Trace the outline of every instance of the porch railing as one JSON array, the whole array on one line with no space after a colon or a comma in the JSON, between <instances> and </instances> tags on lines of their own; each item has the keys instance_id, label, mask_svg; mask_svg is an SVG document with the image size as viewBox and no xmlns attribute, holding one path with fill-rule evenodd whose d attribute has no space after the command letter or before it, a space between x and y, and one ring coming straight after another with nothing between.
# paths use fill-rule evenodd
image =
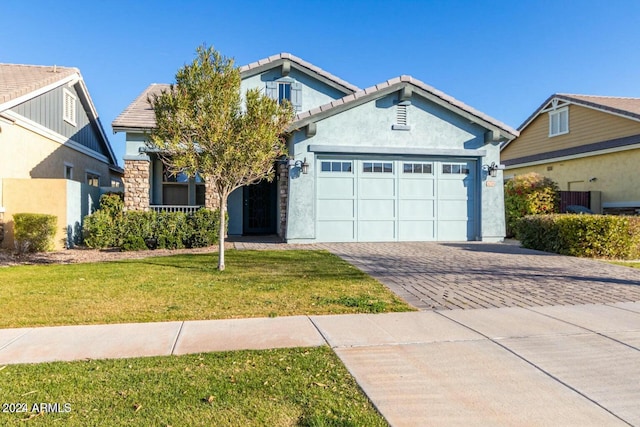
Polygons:
<instances>
[{"instance_id":1,"label":"porch railing","mask_svg":"<svg viewBox=\"0 0 640 427\"><path fill-rule=\"evenodd\" d=\"M156 212L182 212L188 214L193 213L202 208L202 206L198 205L150 205L150 209Z\"/></svg>"}]
</instances>

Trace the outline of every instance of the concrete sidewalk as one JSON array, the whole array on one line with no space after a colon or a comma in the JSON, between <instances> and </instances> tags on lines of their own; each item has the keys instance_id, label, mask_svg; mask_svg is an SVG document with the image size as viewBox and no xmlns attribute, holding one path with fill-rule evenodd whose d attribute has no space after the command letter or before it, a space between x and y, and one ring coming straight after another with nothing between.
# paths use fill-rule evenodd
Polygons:
<instances>
[{"instance_id":1,"label":"concrete sidewalk","mask_svg":"<svg viewBox=\"0 0 640 427\"><path fill-rule=\"evenodd\" d=\"M630 303L438 311L365 315L305 316L274 318L11 329L0 330L0 364L45 362L45 361L169 355L228 350L330 345L380 412L393 426L438 425L640 425L640 302Z\"/></svg>"}]
</instances>

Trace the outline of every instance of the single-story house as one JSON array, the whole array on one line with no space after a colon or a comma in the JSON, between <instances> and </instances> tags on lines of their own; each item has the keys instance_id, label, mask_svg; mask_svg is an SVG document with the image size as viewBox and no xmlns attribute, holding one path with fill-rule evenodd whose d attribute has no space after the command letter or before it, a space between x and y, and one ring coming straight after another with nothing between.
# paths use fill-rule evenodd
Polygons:
<instances>
[{"instance_id":1,"label":"single-story house","mask_svg":"<svg viewBox=\"0 0 640 427\"><path fill-rule=\"evenodd\" d=\"M640 160L640 98L632 98L562 94L553 94L518 128L521 136L504 144L501 151L501 159L506 166L505 175L512 176L533 172L549 177L557 183L562 191L576 193L584 192L591 209L597 213L626 214L640 214L640 176L634 172Z\"/></svg>"},{"instance_id":2,"label":"single-story house","mask_svg":"<svg viewBox=\"0 0 640 427\"><path fill-rule=\"evenodd\" d=\"M514 139L518 133L512 128L409 76L400 76L363 90L291 54L282 53L241 67L242 90L258 87L274 98L291 100L297 113L288 133L289 161L280 163L276 180L240 188L230 195L228 206L230 235L276 233L290 243L377 241L500 241L505 234L503 190L499 151L501 143ZM203 181L165 174L162 163L146 144L145 132L155 125L154 113L147 101L149 94L164 90L169 86L154 84L145 89L112 123L115 132L126 132L125 178L125 205L127 209L187 210L216 204Z\"/></svg>"},{"instance_id":3,"label":"single-story house","mask_svg":"<svg viewBox=\"0 0 640 427\"><path fill-rule=\"evenodd\" d=\"M10 248L14 247L13 230L13 213L39 213L56 215L58 219L58 232L54 242L57 249L73 245L81 240L81 219L91 212L102 192L118 190L124 172L119 166L82 76L77 68L55 66L39 66L1 63L0 68L0 240L3 247Z\"/></svg>"}]
</instances>

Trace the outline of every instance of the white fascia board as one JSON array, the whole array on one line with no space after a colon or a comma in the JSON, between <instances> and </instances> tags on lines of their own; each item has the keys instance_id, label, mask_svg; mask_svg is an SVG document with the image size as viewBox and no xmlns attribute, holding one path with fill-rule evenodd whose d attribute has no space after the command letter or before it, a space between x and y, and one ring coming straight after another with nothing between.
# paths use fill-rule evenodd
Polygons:
<instances>
[{"instance_id":1,"label":"white fascia board","mask_svg":"<svg viewBox=\"0 0 640 427\"><path fill-rule=\"evenodd\" d=\"M8 111L4 113L15 120L15 124L53 141L61 145L68 147L110 165L110 160L105 156L90 149L45 127L18 114L12 111Z\"/></svg>"},{"instance_id":2,"label":"white fascia board","mask_svg":"<svg viewBox=\"0 0 640 427\"><path fill-rule=\"evenodd\" d=\"M0 111L4 111L13 107L36 97L52 90L56 88L70 83L74 83L81 79L80 75L77 73L72 74L72 75L36 90L28 93L19 97L6 102L7 103L0 104Z\"/></svg>"},{"instance_id":3,"label":"white fascia board","mask_svg":"<svg viewBox=\"0 0 640 427\"><path fill-rule=\"evenodd\" d=\"M618 152L631 150L636 149L640 149L640 144L634 144L625 146L595 151L573 155L558 157L550 158L548 159L506 166L507 170L520 168L523 167L535 166L564 161L566 161L595 156L614 153Z\"/></svg>"}]
</instances>

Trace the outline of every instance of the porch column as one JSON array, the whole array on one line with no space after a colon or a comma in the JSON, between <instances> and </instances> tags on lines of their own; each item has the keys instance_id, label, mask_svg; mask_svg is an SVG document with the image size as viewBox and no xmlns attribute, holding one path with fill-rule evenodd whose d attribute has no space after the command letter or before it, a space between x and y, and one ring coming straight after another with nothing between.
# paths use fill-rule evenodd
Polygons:
<instances>
[{"instance_id":1,"label":"porch column","mask_svg":"<svg viewBox=\"0 0 640 427\"><path fill-rule=\"evenodd\" d=\"M277 186L278 190L279 210L279 218L278 235L284 239L286 235L287 221L287 211L289 184L289 165L283 162L279 162L277 166L277 176L278 182Z\"/></svg>"},{"instance_id":2,"label":"porch column","mask_svg":"<svg viewBox=\"0 0 640 427\"><path fill-rule=\"evenodd\" d=\"M205 208L210 210L214 210L219 208L219 198L214 186L214 180L210 177L205 178Z\"/></svg>"},{"instance_id":3,"label":"porch column","mask_svg":"<svg viewBox=\"0 0 640 427\"><path fill-rule=\"evenodd\" d=\"M124 209L135 211L148 211L150 203L150 162L148 158L145 159L124 159L124 175L123 179L124 193Z\"/></svg>"}]
</instances>

